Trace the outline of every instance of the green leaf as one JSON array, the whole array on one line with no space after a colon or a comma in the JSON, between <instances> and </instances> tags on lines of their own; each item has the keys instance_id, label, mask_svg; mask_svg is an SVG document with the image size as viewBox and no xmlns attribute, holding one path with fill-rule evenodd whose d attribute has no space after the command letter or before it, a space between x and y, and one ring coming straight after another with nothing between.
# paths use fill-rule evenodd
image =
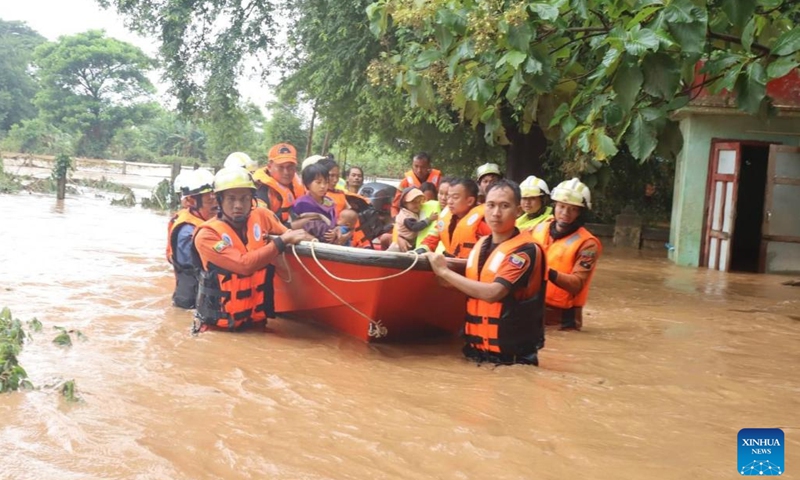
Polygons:
<instances>
[{"instance_id":1,"label":"green leaf","mask_svg":"<svg viewBox=\"0 0 800 480\"><path fill-rule=\"evenodd\" d=\"M423 51L417 58L416 62L414 64L414 68L419 69L423 69L428 68L431 64L435 62L441 58L441 52L437 49L432 48Z\"/></svg>"},{"instance_id":2,"label":"green leaf","mask_svg":"<svg viewBox=\"0 0 800 480\"><path fill-rule=\"evenodd\" d=\"M657 146L657 141L654 130L650 123L645 120L641 114L636 114L633 119L629 127L625 136L625 141L632 155L637 159L641 161L648 159Z\"/></svg>"},{"instance_id":3,"label":"green leaf","mask_svg":"<svg viewBox=\"0 0 800 480\"><path fill-rule=\"evenodd\" d=\"M670 33L681 47L684 52L689 53L700 53L704 51L706 42L707 23L697 21L690 23L679 23L669 24L668 27Z\"/></svg>"},{"instance_id":4,"label":"green leaf","mask_svg":"<svg viewBox=\"0 0 800 480\"><path fill-rule=\"evenodd\" d=\"M599 129L594 132L592 144L592 149L595 159L601 161L608 159L617 154L618 150L612 139L602 130Z\"/></svg>"},{"instance_id":5,"label":"green leaf","mask_svg":"<svg viewBox=\"0 0 800 480\"><path fill-rule=\"evenodd\" d=\"M644 60L642 66L644 77L644 89L647 94L670 100L674 95L680 85L681 75L679 67L674 59L670 56L664 53L655 53L647 56Z\"/></svg>"},{"instance_id":6,"label":"green leaf","mask_svg":"<svg viewBox=\"0 0 800 480\"><path fill-rule=\"evenodd\" d=\"M659 40L653 31L647 28L641 29L635 28L630 31L624 43L624 47L629 54L635 56L640 56L648 50L656 50L659 45Z\"/></svg>"},{"instance_id":7,"label":"green leaf","mask_svg":"<svg viewBox=\"0 0 800 480\"><path fill-rule=\"evenodd\" d=\"M574 130L577 125L577 119L571 115L563 120L561 127L564 134L567 135Z\"/></svg>"},{"instance_id":8,"label":"green leaf","mask_svg":"<svg viewBox=\"0 0 800 480\"><path fill-rule=\"evenodd\" d=\"M603 116L603 120L605 124L610 126L614 126L620 123L624 117L624 113L622 109L617 102L611 102L602 110Z\"/></svg>"},{"instance_id":9,"label":"green leaf","mask_svg":"<svg viewBox=\"0 0 800 480\"><path fill-rule=\"evenodd\" d=\"M767 68L767 75L768 79L782 78L800 65L800 63L791 57L784 57L770 63Z\"/></svg>"},{"instance_id":10,"label":"green leaf","mask_svg":"<svg viewBox=\"0 0 800 480\"><path fill-rule=\"evenodd\" d=\"M369 28L375 37L381 37L386 30L388 23L388 13L385 4L376 2L371 4L365 9L369 20Z\"/></svg>"},{"instance_id":11,"label":"green leaf","mask_svg":"<svg viewBox=\"0 0 800 480\"><path fill-rule=\"evenodd\" d=\"M628 61L621 64L616 73L613 83L613 88L617 95L617 103L624 112L629 112L634 104L643 84L643 76L640 68L636 63Z\"/></svg>"},{"instance_id":12,"label":"green leaf","mask_svg":"<svg viewBox=\"0 0 800 480\"><path fill-rule=\"evenodd\" d=\"M751 52L751 47L754 40L755 28L756 26L755 17L752 17L747 23L742 33L742 46L747 52Z\"/></svg>"},{"instance_id":13,"label":"green leaf","mask_svg":"<svg viewBox=\"0 0 800 480\"><path fill-rule=\"evenodd\" d=\"M731 23L737 29L741 30L751 18L755 12L756 4L756 0L723 0L722 5L722 9L726 14Z\"/></svg>"},{"instance_id":14,"label":"green leaf","mask_svg":"<svg viewBox=\"0 0 800 480\"><path fill-rule=\"evenodd\" d=\"M490 106L481 114L480 119L481 123L486 123L490 121L495 115L496 110L494 106Z\"/></svg>"},{"instance_id":15,"label":"green leaf","mask_svg":"<svg viewBox=\"0 0 800 480\"><path fill-rule=\"evenodd\" d=\"M670 120L667 123L661 131L658 137L658 142L656 151L657 155L666 159L675 160L683 147L684 143L680 127L678 122Z\"/></svg>"},{"instance_id":16,"label":"green leaf","mask_svg":"<svg viewBox=\"0 0 800 480\"><path fill-rule=\"evenodd\" d=\"M506 93L506 97L508 101L513 103L518 96L521 89L524 84L524 82L521 71L517 70L512 78Z\"/></svg>"},{"instance_id":17,"label":"green leaf","mask_svg":"<svg viewBox=\"0 0 800 480\"><path fill-rule=\"evenodd\" d=\"M694 12L695 6L690 0L673 0L664 10L664 20L668 23L691 23L697 21L696 12Z\"/></svg>"},{"instance_id":18,"label":"green leaf","mask_svg":"<svg viewBox=\"0 0 800 480\"><path fill-rule=\"evenodd\" d=\"M517 50L525 52L529 49L533 34L531 28L526 22L520 25L511 27L508 34L507 39L509 46Z\"/></svg>"},{"instance_id":19,"label":"green leaf","mask_svg":"<svg viewBox=\"0 0 800 480\"><path fill-rule=\"evenodd\" d=\"M525 72L534 75L541 74L543 70L543 64L538 60L532 56L529 56L525 64L524 68Z\"/></svg>"},{"instance_id":20,"label":"green leaf","mask_svg":"<svg viewBox=\"0 0 800 480\"><path fill-rule=\"evenodd\" d=\"M799 50L800 50L800 29L796 25L794 28L782 34L776 39L772 49L772 55L785 56L793 54Z\"/></svg>"},{"instance_id":21,"label":"green leaf","mask_svg":"<svg viewBox=\"0 0 800 480\"><path fill-rule=\"evenodd\" d=\"M453 44L454 40L454 36L449 29L441 25L436 25L434 29L434 35L438 44L443 52L447 52Z\"/></svg>"},{"instance_id":22,"label":"green leaf","mask_svg":"<svg viewBox=\"0 0 800 480\"><path fill-rule=\"evenodd\" d=\"M640 25L646 19L665 7L662 5L651 5L641 9L637 15L635 16L627 23L626 28L630 29L635 26Z\"/></svg>"},{"instance_id":23,"label":"green leaf","mask_svg":"<svg viewBox=\"0 0 800 480\"><path fill-rule=\"evenodd\" d=\"M487 80L474 76L470 76L464 84L464 89L468 99L476 101L480 104L486 104L491 97L493 93L492 89Z\"/></svg>"},{"instance_id":24,"label":"green leaf","mask_svg":"<svg viewBox=\"0 0 800 480\"><path fill-rule=\"evenodd\" d=\"M569 112L570 106L566 103L562 103L555 111L552 119L549 125L549 129L553 127L562 121L562 120Z\"/></svg>"},{"instance_id":25,"label":"green leaf","mask_svg":"<svg viewBox=\"0 0 800 480\"><path fill-rule=\"evenodd\" d=\"M516 50L513 50L508 52L499 59L495 66L496 69L506 64L510 65L512 68L516 69L520 66L527 56L527 54Z\"/></svg>"},{"instance_id":26,"label":"green leaf","mask_svg":"<svg viewBox=\"0 0 800 480\"><path fill-rule=\"evenodd\" d=\"M715 76L723 72L735 64L744 61L745 57L735 53L716 51L721 53L716 55L710 60L706 62L700 72L701 73L707 73L713 76Z\"/></svg>"},{"instance_id":27,"label":"green leaf","mask_svg":"<svg viewBox=\"0 0 800 480\"><path fill-rule=\"evenodd\" d=\"M548 4L542 3L533 3L528 6L531 12L539 16L542 20L547 21L554 21L558 18L559 12L558 8L554 6Z\"/></svg>"},{"instance_id":28,"label":"green leaf","mask_svg":"<svg viewBox=\"0 0 800 480\"><path fill-rule=\"evenodd\" d=\"M709 85L709 92L713 94L719 93L723 90L732 91L737 80L745 64L738 64L733 66L726 72L722 78Z\"/></svg>"},{"instance_id":29,"label":"green leaf","mask_svg":"<svg viewBox=\"0 0 800 480\"><path fill-rule=\"evenodd\" d=\"M617 49L612 47L606 53L601 64L603 69L607 69L613 65L620 57L621 52Z\"/></svg>"},{"instance_id":30,"label":"green leaf","mask_svg":"<svg viewBox=\"0 0 800 480\"><path fill-rule=\"evenodd\" d=\"M757 114L760 109L762 101L766 94L766 74L762 65L756 61L747 66L747 69L739 75L735 85L736 97L738 107L748 113L753 114Z\"/></svg>"}]
</instances>

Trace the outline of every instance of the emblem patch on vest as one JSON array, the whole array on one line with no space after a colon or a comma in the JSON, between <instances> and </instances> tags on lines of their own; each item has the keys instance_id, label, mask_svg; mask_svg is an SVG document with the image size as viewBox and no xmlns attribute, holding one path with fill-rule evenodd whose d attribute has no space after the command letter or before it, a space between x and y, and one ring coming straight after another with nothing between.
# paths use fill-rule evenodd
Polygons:
<instances>
[{"instance_id":1,"label":"emblem patch on vest","mask_svg":"<svg viewBox=\"0 0 800 480\"><path fill-rule=\"evenodd\" d=\"M223 239L215 244L213 248L217 253L221 253L223 250L229 246Z\"/></svg>"},{"instance_id":2,"label":"emblem patch on vest","mask_svg":"<svg viewBox=\"0 0 800 480\"><path fill-rule=\"evenodd\" d=\"M227 233L223 233L221 236L223 242L224 242L228 245L232 245L232 240L230 236Z\"/></svg>"},{"instance_id":3,"label":"emblem patch on vest","mask_svg":"<svg viewBox=\"0 0 800 480\"><path fill-rule=\"evenodd\" d=\"M255 239L260 240L262 235L261 226L257 223L256 223L253 228L253 232L254 236Z\"/></svg>"},{"instance_id":4,"label":"emblem patch on vest","mask_svg":"<svg viewBox=\"0 0 800 480\"><path fill-rule=\"evenodd\" d=\"M526 260L522 257L516 254L513 254L509 256L509 263L515 267L518 268L522 268L526 265Z\"/></svg>"}]
</instances>

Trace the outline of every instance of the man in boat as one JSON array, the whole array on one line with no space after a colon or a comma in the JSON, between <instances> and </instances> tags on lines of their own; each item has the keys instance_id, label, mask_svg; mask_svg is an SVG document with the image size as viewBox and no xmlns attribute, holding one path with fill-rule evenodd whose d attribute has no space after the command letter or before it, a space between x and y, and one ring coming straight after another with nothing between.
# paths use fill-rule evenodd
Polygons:
<instances>
[{"instance_id":1,"label":"man in boat","mask_svg":"<svg viewBox=\"0 0 800 480\"><path fill-rule=\"evenodd\" d=\"M176 183L180 182L183 208L176 213L170 220L168 226L167 257L173 268L176 281L175 289L172 298L173 304L179 308L190 309L194 308L197 294L199 269L192 259L192 240L195 229L215 214L218 208L216 198L213 192L214 175L207 170L193 170L180 174L180 180L176 179Z\"/></svg>"},{"instance_id":2,"label":"man in boat","mask_svg":"<svg viewBox=\"0 0 800 480\"><path fill-rule=\"evenodd\" d=\"M596 264L602 251L602 246L599 240L584 227L586 211L591 209L591 196L589 188L576 178L560 183L552 192L551 199L555 202L554 213L555 218L547 220L534 228L532 235L535 241L545 249L549 269L548 273L549 285L546 297L546 325L558 325L561 329L574 330L582 330L582 309L586 302Z\"/></svg>"},{"instance_id":3,"label":"man in boat","mask_svg":"<svg viewBox=\"0 0 800 480\"><path fill-rule=\"evenodd\" d=\"M500 180L503 176L498 165L494 163L485 163L477 168L476 174L476 178L479 188L478 204L485 202L486 194L490 185Z\"/></svg>"},{"instance_id":4,"label":"man in boat","mask_svg":"<svg viewBox=\"0 0 800 480\"><path fill-rule=\"evenodd\" d=\"M363 170L359 167L355 166L351 166L347 171L346 184L346 189L349 193L358 194L360 189L363 184L364 179Z\"/></svg>"},{"instance_id":5,"label":"man in boat","mask_svg":"<svg viewBox=\"0 0 800 480\"><path fill-rule=\"evenodd\" d=\"M267 310L273 299L271 280L267 276L267 266L290 245L312 238L303 230L289 230L264 209L255 207L253 200L256 188L251 176L244 168L222 168L214 178L214 190L219 208L218 215L196 229L194 240L194 253L201 266L194 331L198 332L213 327L233 331L260 324L265 326L267 318ZM269 234L280 235L272 240Z\"/></svg>"},{"instance_id":6,"label":"man in boat","mask_svg":"<svg viewBox=\"0 0 800 480\"><path fill-rule=\"evenodd\" d=\"M434 273L448 284L467 295L464 355L471 359L498 364L523 364L538 365L538 350L544 347L544 329L545 273L546 265L543 252L528 232L522 232L514 226L520 210L521 193L517 184L507 180L500 180L488 188L485 210L485 218L491 229L491 235L481 238L468 257L465 277L449 269L445 257L439 254L427 254Z\"/></svg>"},{"instance_id":7,"label":"man in boat","mask_svg":"<svg viewBox=\"0 0 800 480\"><path fill-rule=\"evenodd\" d=\"M297 174L297 156L295 147L287 143L280 143L270 148L268 155L268 163L266 167L258 170L253 174L257 187L256 197L265 202L269 209L273 211L286 226L290 225L290 211L295 199L305 194L305 190Z\"/></svg>"},{"instance_id":8,"label":"man in boat","mask_svg":"<svg viewBox=\"0 0 800 480\"><path fill-rule=\"evenodd\" d=\"M438 190L442 175L439 170L431 168L431 159L429 154L425 152L419 152L412 157L412 169L406 172L403 179L400 181L397 192L393 200L392 207L392 216L396 216L400 210L400 201L403 190L409 187L413 187L420 188L423 182L431 182Z\"/></svg>"},{"instance_id":9,"label":"man in boat","mask_svg":"<svg viewBox=\"0 0 800 480\"><path fill-rule=\"evenodd\" d=\"M552 207L547 205L547 196L551 193L545 181L535 176L531 175L520 184L520 188L522 196L521 207L523 212L516 222L516 226L521 230L532 231L535 226L552 217Z\"/></svg>"},{"instance_id":10,"label":"man in boat","mask_svg":"<svg viewBox=\"0 0 800 480\"><path fill-rule=\"evenodd\" d=\"M417 249L417 253L436 251L440 241L444 248L444 255L451 257L466 259L481 236L491 235L491 230L484 218L484 207L477 202L478 194L478 185L470 179L455 179L449 185L447 201L448 208L439 215L435 231L429 234L423 241L421 247Z\"/></svg>"}]
</instances>

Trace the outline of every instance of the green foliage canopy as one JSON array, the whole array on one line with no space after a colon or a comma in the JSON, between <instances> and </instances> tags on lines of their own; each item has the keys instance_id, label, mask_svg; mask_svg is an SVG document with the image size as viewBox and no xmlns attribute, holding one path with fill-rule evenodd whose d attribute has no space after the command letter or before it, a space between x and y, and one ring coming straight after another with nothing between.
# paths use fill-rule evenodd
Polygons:
<instances>
[{"instance_id":1,"label":"green foliage canopy","mask_svg":"<svg viewBox=\"0 0 800 480\"><path fill-rule=\"evenodd\" d=\"M529 2L453 0L380 0L367 7L371 30L385 40L385 51L369 70L374 83L391 84L404 91L411 106L430 111L447 104L465 123L482 128L487 143L507 145L511 131L529 132L532 128L542 128L551 140L557 140L584 166L611 159L624 141L634 157L643 161L652 155L658 145L673 152L681 140L675 123L669 120L669 113L688 104L699 60L705 61L706 83L713 93L726 89L734 93L739 108L751 114L767 111L766 82L786 74L800 63L799 3L777 0L550 0Z\"/></svg>"},{"instance_id":2,"label":"green foliage canopy","mask_svg":"<svg viewBox=\"0 0 800 480\"><path fill-rule=\"evenodd\" d=\"M22 22L13 21L9 22L0 20L0 131L8 131L12 125L36 116L36 110L32 102L38 88L36 81L30 70L32 60L31 53L37 46L45 41L43 37Z\"/></svg>"},{"instance_id":3,"label":"green foliage canopy","mask_svg":"<svg viewBox=\"0 0 800 480\"><path fill-rule=\"evenodd\" d=\"M104 154L116 131L125 126L139 122L149 117L155 107L149 100L155 90L145 73L156 65L154 61L146 56L139 48L122 41L107 37L103 31L93 30L72 36L61 37L57 42L43 44L36 49L34 54L40 77L42 88L33 100L45 119L64 130L83 133L75 152L80 155L99 156Z\"/></svg>"}]
</instances>

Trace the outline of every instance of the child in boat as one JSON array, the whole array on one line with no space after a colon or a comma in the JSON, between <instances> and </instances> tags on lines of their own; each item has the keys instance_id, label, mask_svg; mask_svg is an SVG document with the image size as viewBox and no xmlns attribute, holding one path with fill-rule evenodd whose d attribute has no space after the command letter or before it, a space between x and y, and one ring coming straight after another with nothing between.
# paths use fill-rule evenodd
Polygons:
<instances>
[{"instance_id":1,"label":"child in boat","mask_svg":"<svg viewBox=\"0 0 800 480\"><path fill-rule=\"evenodd\" d=\"M421 231L427 228L431 222L438 218L436 214L424 220L420 220L419 215L422 208L422 203L425 197L421 190L414 187L408 187L402 191L401 202L401 209L396 218L393 235L393 241L388 250L395 251L406 252L413 249L416 244L417 235Z\"/></svg>"},{"instance_id":2,"label":"child in boat","mask_svg":"<svg viewBox=\"0 0 800 480\"><path fill-rule=\"evenodd\" d=\"M336 243L341 239L337 225L334 201L325 195L328 189L328 172L322 165L314 164L302 169L302 181L308 193L296 199L292 207L292 212L298 219L307 219L302 228L320 241L328 243Z\"/></svg>"},{"instance_id":3,"label":"child in boat","mask_svg":"<svg viewBox=\"0 0 800 480\"><path fill-rule=\"evenodd\" d=\"M337 225L339 229L340 239L343 239L340 244L344 246L352 246L352 237L358 222L358 215L356 211L351 209L345 209L339 214Z\"/></svg>"}]
</instances>

